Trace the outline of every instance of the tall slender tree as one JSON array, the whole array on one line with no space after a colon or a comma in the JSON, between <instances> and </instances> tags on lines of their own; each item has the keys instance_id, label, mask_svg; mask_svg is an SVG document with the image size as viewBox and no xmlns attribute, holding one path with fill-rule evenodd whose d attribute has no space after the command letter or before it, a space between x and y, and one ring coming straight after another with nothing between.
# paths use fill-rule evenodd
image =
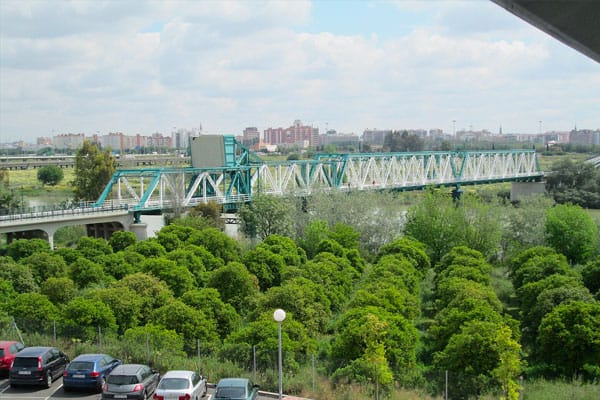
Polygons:
<instances>
[{"instance_id":1,"label":"tall slender tree","mask_svg":"<svg viewBox=\"0 0 600 400\"><path fill-rule=\"evenodd\" d=\"M81 148L77 150L75 162L75 179L72 183L74 188L74 198L77 202L82 200L86 201L98 199L107 183L109 182L116 169L116 160L111 154L109 149L102 150L95 144L86 139Z\"/></svg>"}]
</instances>

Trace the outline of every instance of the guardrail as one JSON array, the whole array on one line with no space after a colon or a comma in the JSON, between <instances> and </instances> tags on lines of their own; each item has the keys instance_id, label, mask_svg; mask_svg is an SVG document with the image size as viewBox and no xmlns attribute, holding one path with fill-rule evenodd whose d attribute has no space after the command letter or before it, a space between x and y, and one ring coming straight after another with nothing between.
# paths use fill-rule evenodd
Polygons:
<instances>
[{"instance_id":1,"label":"guardrail","mask_svg":"<svg viewBox=\"0 0 600 400\"><path fill-rule=\"evenodd\" d=\"M79 202L64 206L55 205L51 206L29 207L31 208L9 210L5 209L0 209L0 222L8 222L21 221L27 219L45 218L52 217L70 216L114 211L129 210L129 205L110 201L105 203L100 206L95 205L95 202Z\"/></svg>"}]
</instances>

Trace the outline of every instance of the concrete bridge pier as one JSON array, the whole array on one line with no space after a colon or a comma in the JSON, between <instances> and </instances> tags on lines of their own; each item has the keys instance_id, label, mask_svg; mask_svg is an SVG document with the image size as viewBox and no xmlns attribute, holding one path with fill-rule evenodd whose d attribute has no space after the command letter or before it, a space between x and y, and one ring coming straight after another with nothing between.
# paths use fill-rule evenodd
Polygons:
<instances>
[{"instance_id":1,"label":"concrete bridge pier","mask_svg":"<svg viewBox=\"0 0 600 400\"><path fill-rule=\"evenodd\" d=\"M545 194L545 182L512 182L511 187L511 194L510 199L512 202L521 200L524 197L535 194Z\"/></svg>"},{"instance_id":2,"label":"concrete bridge pier","mask_svg":"<svg viewBox=\"0 0 600 400\"><path fill-rule=\"evenodd\" d=\"M133 223L129 225L129 231L133 232L136 236L139 241L147 239L147 225L148 224L139 222L137 223Z\"/></svg>"}]
</instances>

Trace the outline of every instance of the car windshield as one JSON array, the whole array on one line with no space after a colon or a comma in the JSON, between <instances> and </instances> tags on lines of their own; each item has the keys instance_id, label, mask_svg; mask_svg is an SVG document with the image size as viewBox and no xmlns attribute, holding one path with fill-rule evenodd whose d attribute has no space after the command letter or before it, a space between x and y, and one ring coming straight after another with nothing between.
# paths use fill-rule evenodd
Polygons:
<instances>
[{"instance_id":1,"label":"car windshield","mask_svg":"<svg viewBox=\"0 0 600 400\"><path fill-rule=\"evenodd\" d=\"M110 384L119 385L130 385L137 384L138 382L137 376L133 375L109 375L108 379L108 383Z\"/></svg>"},{"instance_id":2,"label":"car windshield","mask_svg":"<svg viewBox=\"0 0 600 400\"><path fill-rule=\"evenodd\" d=\"M243 399L245 395L245 391L244 388L240 387L220 387L222 388L217 388L216 396L214 396L220 398L233 399Z\"/></svg>"},{"instance_id":3,"label":"car windshield","mask_svg":"<svg viewBox=\"0 0 600 400\"><path fill-rule=\"evenodd\" d=\"M187 379L177 378L167 378L162 380L159 386L159 389L170 390L178 390L185 389L189 388L189 382Z\"/></svg>"},{"instance_id":4,"label":"car windshield","mask_svg":"<svg viewBox=\"0 0 600 400\"><path fill-rule=\"evenodd\" d=\"M38 358L36 357L16 357L14 361L13 366L16 367L22 367L26 368L37 367L38 365Z\"/></svg>"},{"instance_id":5,"label":"car windshield","mask_svg":"<svg viewBox=\"0 0 600 400\"><path fill-rule=\"evenodd\" d=\"M92 362L75 361L70 364L68 369L71 370L93 370L94 364L93 362Z\"/></svg>"}]
</instances>

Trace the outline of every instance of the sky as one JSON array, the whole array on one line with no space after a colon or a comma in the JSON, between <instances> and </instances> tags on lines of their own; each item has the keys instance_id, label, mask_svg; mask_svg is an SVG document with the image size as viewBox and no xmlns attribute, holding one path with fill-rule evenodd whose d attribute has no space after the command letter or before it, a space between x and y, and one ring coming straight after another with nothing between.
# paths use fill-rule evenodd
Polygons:
<instances>
[{"instance_id":1,"label":"sky","mask_svg":"<svg viewBox=\"0 0 600 400\"><path fill-rule=\"evenodd\" d=\"M360 135L366 129L441 129L448 133L464 129L527 133L600 128L600 65L487 0L357 1L347 0L227 1L77 0L0 0L0 143L48 137L65 133L106 134L110 132L147 135L158 132L168 135L174 130L203 128L203 133L240 135L246 127L264 129L291 126L297 119L324 132L328 129Z\"/></svg>"}]
</instances>

